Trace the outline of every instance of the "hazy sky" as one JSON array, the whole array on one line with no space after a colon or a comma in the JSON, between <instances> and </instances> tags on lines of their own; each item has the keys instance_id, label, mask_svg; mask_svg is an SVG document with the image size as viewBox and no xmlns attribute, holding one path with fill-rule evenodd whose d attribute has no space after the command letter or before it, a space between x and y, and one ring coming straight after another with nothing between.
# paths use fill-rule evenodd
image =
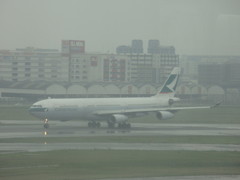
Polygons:
<instances>
[{"instance_id":1,"label":"hazy sky","mask_svg":"<svg viewBox=\"0 0 240 180\"><path fill-rule=\"evenodd\" d=\"M132 39L143 39L145 50L146 53L147 44L149 39L159 39L162 45L174 45L177 53L181 55L185 54L210 55L240 55L240 0L0 0L0 49L8 49L23 48L29 46L41 48L46 48L61 49L61 39L86 40L86 51L91 52L109 52L114 53L117 45L130 45Z\"/></svg>"}]
</instances>

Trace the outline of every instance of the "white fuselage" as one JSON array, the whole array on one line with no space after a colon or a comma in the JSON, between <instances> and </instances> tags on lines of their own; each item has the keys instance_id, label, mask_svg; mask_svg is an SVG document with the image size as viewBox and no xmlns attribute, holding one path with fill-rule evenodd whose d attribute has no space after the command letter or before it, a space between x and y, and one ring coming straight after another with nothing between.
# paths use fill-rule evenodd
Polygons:
<instances>
[{"instance_id":1,"label":"white fuselage","mask_svg":"<svg viewBox=\"0 0 240 180\"><path fill-rule=\"evenodd\" d=\"M159 119L165 119L173 117L173 115L169 109L165 108L173 103L177 99L174 96L178 81L180 72L179 68L175 67L172 71L168 78L163 85L161 89L157 92L155 96L150 97L128 98L95 98L57 99L48 99L40 101L32 105L29 110L30 113L35 116L42 119L63 120L79 119L86 120L92 120L92 121L108 119L109 123L109 127L112 127L111 123L120 122L126 121L129 117L140 116L138 114L145 115L149 112L156 112Z\"/></svg>"},{"instance_id":2,"label":"white fuselage","mask_svg":"<svg viewBox=\"0 0 240 180\"><path fill-rule=\"evenodd\" d=\"M125 110L146 109L150 109L163 107L167 107L169 104L169 98L159 97L152 96L154 97L126 98L79 98L73 99L69 98L65 99L48 99L37 102L33 104L29 110L30 113L35 116L42 119L61 120L70 120L74 119L89 120L102 120L107 116L102 116L96 115L96 112L103 111L113 111L120 112L114 114L124 114ZM139 110L138 113L142 113Z\"/></svg>"}]
</instances>

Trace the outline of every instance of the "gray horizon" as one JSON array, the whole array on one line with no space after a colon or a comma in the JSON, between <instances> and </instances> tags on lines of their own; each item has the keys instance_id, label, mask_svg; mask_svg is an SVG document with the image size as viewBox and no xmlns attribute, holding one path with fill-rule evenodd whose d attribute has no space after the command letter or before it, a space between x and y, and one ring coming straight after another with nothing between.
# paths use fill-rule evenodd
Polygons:
<instances>
[{"instance_id":1,"label":"gray horizon","mask_svg":"<svg viewBox=\"0 0 240 180\"><path fill-rule=\"evenodd\" d=\"M49 0L0 0L0 21L1 25L0 36L0 49L8 49L13 50L17 48L33 47L40 48L61 49L61 40L85 40L87 52L115 53L116 47L120 45L130 45L133 39L139 39L143 40L144 46L144 52L146 52L148 40L153 39L159 39L162 46L175 46L177 54L184 55L240 55L240 38L239 34L240 30L240 1L236 0L213 0L209 1L205 0L153 0L149 1L145 0L86 0L73 0L69 1Z\"/></svg>"}]
</instances>

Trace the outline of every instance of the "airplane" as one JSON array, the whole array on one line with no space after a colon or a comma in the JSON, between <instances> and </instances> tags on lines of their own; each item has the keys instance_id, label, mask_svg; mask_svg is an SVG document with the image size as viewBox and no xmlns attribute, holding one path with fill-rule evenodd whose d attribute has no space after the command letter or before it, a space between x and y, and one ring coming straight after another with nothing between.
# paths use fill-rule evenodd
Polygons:
<instances>
[{"instance_id":1,"label":"airplane","mask_svg":"<svg viewBox=\"0 0 240 180\"><path fill-rule=\"evenodd\" d=\"M159 120L169 119L174 117L174 113L180 110L187 109L197 109L210 108L214 106L186 107L172 107L172 104L180 100L179 98L175 97L175 94L180 74L180 67L175 67L161 88L156 95L149 97L108 98L73 98L51 99L51 98L39 101L33 104L29 109L30 114L36 117L44 120L44 128L49 128L48 120L59 120L64 121L76 119L83 119L88 120L88 127L93 128L99 128L101 125L100 121L107 121L108 127L113 129L117 125L118 128L131 128L131 124L129 122L129 118L144 116L151 112L154 112Z\"/></svg>"}]
</instances>

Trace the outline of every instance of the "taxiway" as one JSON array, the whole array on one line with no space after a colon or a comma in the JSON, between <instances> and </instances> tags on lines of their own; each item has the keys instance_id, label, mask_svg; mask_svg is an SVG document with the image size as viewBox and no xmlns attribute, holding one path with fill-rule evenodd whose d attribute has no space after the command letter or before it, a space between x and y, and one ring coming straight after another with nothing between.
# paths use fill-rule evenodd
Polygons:
<instances>
[{"instance_id":1,"label":"taxiway","mask_svg":"<svg viewBox=\"0 0 240 180\"><path fill-rule=\"evenodd\" d=\"M119 149L124 150L180 150L203 151L240 151L240 145L222 144L200 144L158 143L66 143L47 143L47 137L71 137L98 136L96 137L103 136L190 136L194 135L223 136L240 136L240 124L229 125L227 124L160 124L138 123L133 123L131 130L108 129L104 123L101 129L91 129L87 128L87 122L70 121L64 122L53 121L49 130L46 138L44 138L42 143L0 143L0 151L29 151L33 152L38 151L44 151L74 149L108 149L115 150ZM6 121L2 120L0 123L0 140L6 138L28 138L45 137L41 121L26 121L10 120Z\"/></svg>"}]
</instances>

